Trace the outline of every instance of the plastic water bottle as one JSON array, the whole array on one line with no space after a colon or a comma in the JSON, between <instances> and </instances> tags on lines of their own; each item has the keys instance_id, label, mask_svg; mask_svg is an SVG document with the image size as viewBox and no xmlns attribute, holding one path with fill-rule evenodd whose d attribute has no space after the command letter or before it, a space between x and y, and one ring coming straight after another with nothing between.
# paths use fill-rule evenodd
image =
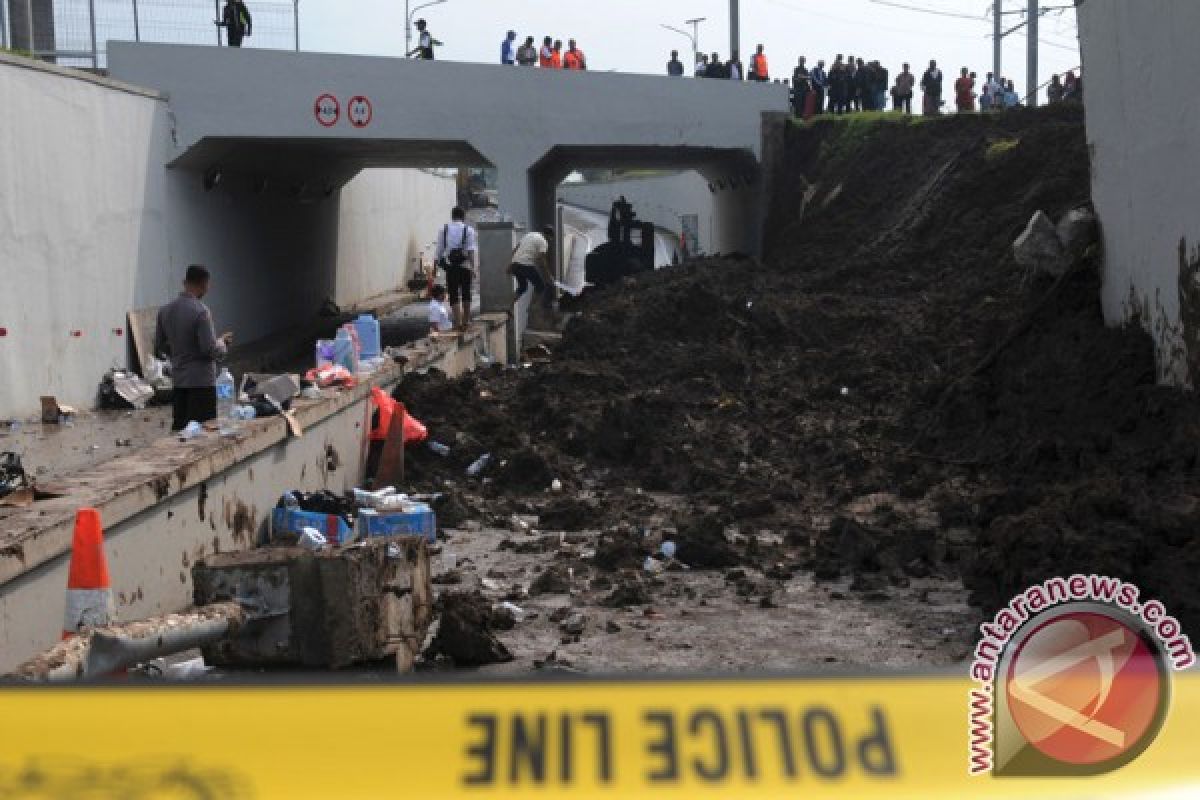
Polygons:
<instances>
[{"instance_id":1,"label":"plastic water bottle","mask_svg":"<svg viewBox=\"0 0 1200 800\"><path fill-rule=\"evenodd\" d=\"M492 457L490 453L482 456L470 465L467 470L467 475L470 477L476 477L484 471L490 462Z\"/></svg>"},{"instance_id":2,"label":"plastic water bottle","mask_svg":"<svg viewBox=\"0 0 1200 800\"><path fill-rule=\"evenodd\" d=\"M229 430L236 427L236 421L234 413L236 390L233 377L227 368L222 368L216 382L217 408L218 418L222 431Z\"/></svg>"},{"instance_id":3,"label":"plastic water bottle","mask_svg":"<svg viewBox=\"0 0 1200 800\"><path fill-rule=\"evenodd\" d=\"M437 455L445 457L449 455L451 451L450 447L440 442L430 440L427 445L428 449Z\"/></svg>"}]
</instances>

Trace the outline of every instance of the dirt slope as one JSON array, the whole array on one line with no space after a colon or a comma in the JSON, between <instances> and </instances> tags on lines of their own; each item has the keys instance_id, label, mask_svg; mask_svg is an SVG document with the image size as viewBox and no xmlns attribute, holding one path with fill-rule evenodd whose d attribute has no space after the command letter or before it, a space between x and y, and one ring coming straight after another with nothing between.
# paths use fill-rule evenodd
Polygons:
<instances>
[{"instance_id":1,"label":"dirt slope","mask_svg":"<svg viewBox=\"0 0 1200 800\"><path fill-rule=\"evenodd\" d=\"M1138 581L1191 627L1200 629L1200 590L1190 578L1200 566L1200 484L1196 475L1197 405L1192 397L1155 387L1151 341L1140 332L1107 330L1100 317L1098 264L1092 258L1060 283L1024 275L1010 257L1010 244L1036 209L1055 217L1088 201L1088 165L1081 115L1066 108L915 123L851 121L790 128L762 262L720 258L647 275L597 295L549 362L518 370L498 369L449 383L435 374L406 381L398 394L453 452L446 460L422 450L409 459L413 476L426 488L452 490L444 518L539 513L545 528L571 530L653 520L672 527L696 560L813 569L820 580L850 573L864 592L930 575L963 576L986 612L1026 585L1054 574L1096 570ZM724 541L727 527L784 532L784 546L762 548L754 537ZM496 457L485 482L466 480L461 470L484 451ZM565 484L562 494L546 491L555 477Z\"/></svg>"}]
</instances>

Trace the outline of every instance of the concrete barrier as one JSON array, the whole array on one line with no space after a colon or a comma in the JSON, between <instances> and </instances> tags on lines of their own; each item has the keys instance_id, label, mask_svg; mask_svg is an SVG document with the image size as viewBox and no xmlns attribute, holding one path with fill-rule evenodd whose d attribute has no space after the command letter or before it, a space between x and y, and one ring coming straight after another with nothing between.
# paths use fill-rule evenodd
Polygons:
<instances>
[{"instance_id":1,"label":"concrete barrier","mask_svg":"<svg viewBox=\"0 0 1200 800\"><path fill-rule=\"evenodd\" d=\"M407 371L436 367L454 376L475 368L479 351L486 348L500 364L507 359L507 317L489 314L475 330L463 336L424 340L406 348L408 365L387 367L361 386L320 401L299 401L296 415L306 431L301 438L290 438L281 418L247 422L243 437L233 441L210 437L187 444L168 437L148 448L79 473L63 483L68 495L0 515L0 673L54 643L61 631L66 578L75 509L84 505L99 508L105 527L107 552L120 619L136 619L180 610L192 602L191 564L209 554L253 548L278 497L288 489L347 491L362 482L371 385L394 387Z\"/></svg>"}]
</instances>

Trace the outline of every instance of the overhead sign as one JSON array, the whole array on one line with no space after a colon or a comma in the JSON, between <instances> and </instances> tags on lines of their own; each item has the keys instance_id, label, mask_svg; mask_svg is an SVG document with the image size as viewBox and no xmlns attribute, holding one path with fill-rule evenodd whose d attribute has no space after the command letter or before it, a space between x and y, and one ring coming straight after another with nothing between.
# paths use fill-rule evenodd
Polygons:
<instances>
[{"instance_id":1,"label":"overhead sign","mask_svg":"<svg viewBox=\"0 0 1200 800\"><path fill-rule=\"evenodd\" d=\"M365 96L359 95L351 98L347 104L347 116L351 124L357 128L365 128L371 123L373 116L373 107L371 101Z\"/></svg>"},{"instance_id":2,"label":"overhead sign","mask_svg":"<svg viewBox=\"0 0 1200 800\"><path fill-rule=\"evenodd\" d=\"M1189 796L1200 790L1200 763L1194 753L1200 726L1200 676L1185 674L1176 681L1174 702L1159 738L1141 757L1114 773L1086 778L971 778L962 763L967 744L961 713L971 682L956 678L564 681L537 683L365 683L305 686L233 686L221 683L186 687L9 688L0 692L0 797L42 796L145 797L190 787L195 796L238 798L290 797L555 798L846 798L1014 798ZM230 735L248 718L274 734L267 736Z\"/></svg>"},{"instance_id":3,"label":"overhead sign","mask_svg":"<svg viewBox=\"0 0 1200 800\"><path fill-rule=\"evenodd\" d=\"M318 123L324 127L330 128L337 124L340 118L340 104L336 97L331 94L326 93L319 96L316 100L314 106L314 114Z\"/></svg>"}]
</instances>

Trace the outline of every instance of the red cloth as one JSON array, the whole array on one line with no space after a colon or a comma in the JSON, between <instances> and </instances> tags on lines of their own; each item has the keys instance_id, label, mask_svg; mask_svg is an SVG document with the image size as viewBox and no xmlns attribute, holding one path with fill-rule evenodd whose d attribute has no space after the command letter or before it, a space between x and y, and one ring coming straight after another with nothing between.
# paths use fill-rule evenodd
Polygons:
<instances>
[{"instance_id":1,"label":"red cloth","mask_svg":"<svg viewBox=\"0 0 1200 800\"><path fill-rule=\"evenodd\" d=\"M975 111L974 81L969 77L960 77L955 83L957 107L959 111Z\"/></svg>"}]
</instances>

